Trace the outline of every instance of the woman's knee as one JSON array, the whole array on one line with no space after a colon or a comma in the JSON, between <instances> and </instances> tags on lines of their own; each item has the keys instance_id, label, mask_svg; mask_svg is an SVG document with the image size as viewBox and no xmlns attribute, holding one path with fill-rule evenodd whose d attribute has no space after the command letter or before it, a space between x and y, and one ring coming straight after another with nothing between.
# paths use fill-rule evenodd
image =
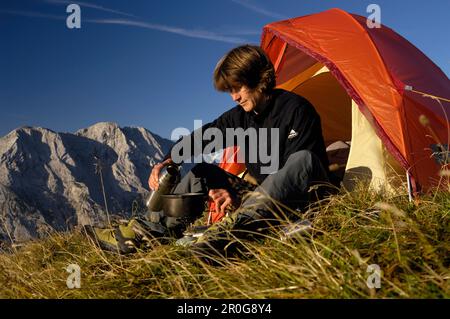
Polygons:
<instances>
[{"instance_id":1,"label":"woman's knee","mask_svg":"<svg viewBox=\"0 0 450 319\"><path fill-rule=\"evenodd\" d=\"M204 177L211 173L211 171L213 171L219 169L221 169L217 166L212 164L202 162L194 166L191 170L192 174L196 177Z\"/></svg>"},{"instance_id":2,"label":"woman's knee","mask_svg":"<svg viewBox=\"0 0 450 319\"><path fill-rule=\"evenodd\" d=\"M311 151L307 150L302 150L294 153L290 155L285 165L297 165L300 163L305 164L312 165L315 156Z\"/></svg>"},{"instance_id":3,"label":"woman's knee","mask_svg":"<svg viewBox=\"0 0 450 319\"><path fill-rule=\"evenodd\" d=\"M310 176L315 179L319 179L324 181L328 181L327 171L322 164L321 159L312 152L308 150L301 150L290 155L285 165L286 170L287 170L293 174L299 173L302 176L306 175Z\"/></svg>"}]
</instances>

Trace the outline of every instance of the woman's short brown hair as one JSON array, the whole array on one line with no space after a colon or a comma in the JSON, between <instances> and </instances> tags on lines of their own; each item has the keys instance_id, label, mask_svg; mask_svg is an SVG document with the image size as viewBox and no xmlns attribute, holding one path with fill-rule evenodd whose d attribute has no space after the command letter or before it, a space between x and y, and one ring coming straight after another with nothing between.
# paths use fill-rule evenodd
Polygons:
<instances>
[{"instance_id":1,"label":"woman's short brown hair","mask_svg":"<svg viewBox=\"0 0 450 319\"><path fill-rule=\"evenodd\" d=\"M229 92L240 89L244 85L250 89L263 93L269 93L275 86L275 73L273 65L269 58L261 48L257 46L248 45L244 45L233 49L229 52L218 62L214 72L214 86L218 91Z\"/></svg>"}]
</instances>

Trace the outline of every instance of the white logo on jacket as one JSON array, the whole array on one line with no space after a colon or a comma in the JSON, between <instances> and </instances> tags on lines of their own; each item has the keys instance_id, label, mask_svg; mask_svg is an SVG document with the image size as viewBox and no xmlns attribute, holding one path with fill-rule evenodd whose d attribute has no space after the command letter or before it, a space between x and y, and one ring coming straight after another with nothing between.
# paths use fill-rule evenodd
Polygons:
<instances>
[{"instance_id":1,"label":"white logo on jacket","mask_svg":"<svg viewBox=\"0 0 450 319\"><path fill-rule=\"evenodd\" d=\"M295 138L297 135L298 137L298 133L294 130L292 129L289 134L288 136L288 140Z\"/></svg>"}]
</instances>

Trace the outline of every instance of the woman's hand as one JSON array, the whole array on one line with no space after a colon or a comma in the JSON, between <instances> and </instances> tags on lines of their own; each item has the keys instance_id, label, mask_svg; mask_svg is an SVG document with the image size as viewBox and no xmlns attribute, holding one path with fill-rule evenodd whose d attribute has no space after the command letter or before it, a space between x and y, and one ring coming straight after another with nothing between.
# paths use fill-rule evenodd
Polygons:
<instances>
[{"instance_id":1,"label":"woman's hand","mask_svg":"<svg viewBox=\"0 0 450 319\"><path fill-rule=\"evenodd\" d=\"M208 194L210 198L214 201L217 213L225 213L225 209L230 205L234 205L236 201L234 199L228 191L229 190L223 189L211 189Z\"/></svg>"},{"instance_id":2,"label":"woman's hand","mask_svg":"<svg viewBox=\"0 0 450 319\"><path fill-rule=\"evenodd\" d=\"M167 166L173 162L171 158L168 158L168 159L162 162L155 165L154 165L148 180L148 183L151 190L157 190L159 186L159 176L162 169Z\"/></svg>"}]
</instances>

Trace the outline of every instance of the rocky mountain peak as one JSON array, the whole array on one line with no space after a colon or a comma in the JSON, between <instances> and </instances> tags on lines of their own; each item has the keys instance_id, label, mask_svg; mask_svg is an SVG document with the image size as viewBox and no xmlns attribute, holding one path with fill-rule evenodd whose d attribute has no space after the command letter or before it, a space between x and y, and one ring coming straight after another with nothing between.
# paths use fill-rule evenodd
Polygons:
<instances>
[{"instance_id":1,"label":"rocky mountain peak","mask_svg":"<svg viewBox=\"0 0 450 319\"><path fill-rule=\"evenodd\" d=\"M80 130L75 133L60 133L38 127L21 127L0 138L0 240L20 241L35 237L42 237L51 229L59 231L69 229L77 224L100 223L105 220L105 207L99 173L102 175L109 213L127 216L131 211L133 201L145 197L148 191L147 180L153 164L162 159L173 142L162 138L141 127L120 127L116 123L102 122Z\"/></svg>"}]
</instances>

